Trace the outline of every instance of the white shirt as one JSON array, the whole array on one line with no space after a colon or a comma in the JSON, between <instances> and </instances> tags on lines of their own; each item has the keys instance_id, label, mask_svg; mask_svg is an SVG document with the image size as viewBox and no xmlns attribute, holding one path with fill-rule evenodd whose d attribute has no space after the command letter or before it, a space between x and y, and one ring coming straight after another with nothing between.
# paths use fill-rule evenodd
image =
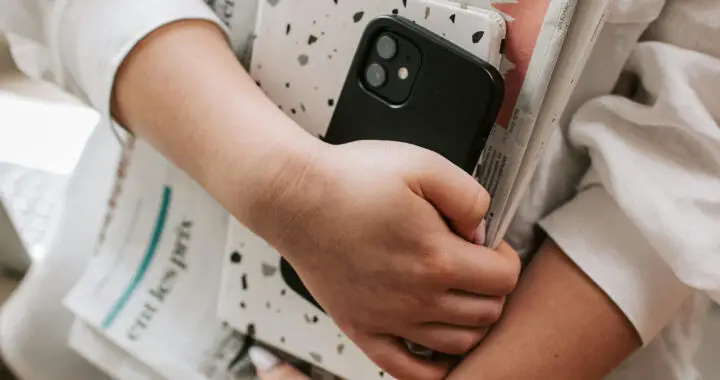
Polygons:
<instances>
[{"instance_id":1,"label":"white shirt","mask_svg":"<svg viewBox=\"0 0 720 380\"><path fill-rule=\"evenodd\" d=\"M692 379L691 351L697 336L697 319L709 294L720 300L720 132L720 101L714 97L720 85L720 53L715 40L720 34L720 25L714 19L720 12L720 3L713 0L656 0L613 0L613 9L590 62L569 107L568 117L561 132L551 141L507 239L522 250L530 246L534 227L538 222L580 268L617 304L638 332L646 346L609 376L613 379ZM85 98L109 121L109 102L114 75L125 56L139 40L156 28L180 19L205 19L216 23L228 31L235 47L242 45L252 29L238 21L253 16L241 13L243 0L211 0L213 9L201 0L4 0L0 5L0 27L45 45L49 64L57 82ZM627 70L638 76L640 87L627 98L609 95L627 63ZM663 13L646 37L659 42L636 42L666 6Z\"/></svg>"}]
</instances>

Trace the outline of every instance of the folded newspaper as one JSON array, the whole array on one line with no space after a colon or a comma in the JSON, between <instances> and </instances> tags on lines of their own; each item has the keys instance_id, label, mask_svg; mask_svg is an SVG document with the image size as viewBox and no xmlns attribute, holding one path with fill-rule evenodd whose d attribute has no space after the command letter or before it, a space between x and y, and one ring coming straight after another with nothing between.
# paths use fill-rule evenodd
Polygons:
<instances>
[{"instance_id":1,"label":"folded newspaper","mask_svg":"<svg viewBox=\"0 0 720 380\"><path fill-rule=\"evenodd\" d=\"M137 371L144 371L144 378L216 380L253 378L253 371L247 360L247 338L235 332L216 317L215 311L218 298L221 257L227 229L228 213L183 172L172 165L141 140L130 142L121 161L116 192L111 202L110 218L101 239L97 253L83 276L66 298L65 304L79 319L75 329L74 347L82 349L81 338L102 334L103 340L95 339L97 346L109 341L129 356L112 376L136 380ZM78 350L95 363L108 357L93 357L97 350Z\"/></svg>"},{"instance_id":2,"label":"folded newspaper","mask_svg":"<svg viewBox=\"0 0 720 380\"><path fill-rule=\"evenodd\" d=\"M498 245L506 234L536 168L544 145L557 128L559 122L593 49L598 36L605 22L609 0L577 1L576 7L555 8L555 15L548 15L544 23L552 32L541 32L538 36L536 46L528 58L528 51L520 45L514 62L517 68L527 67L525 74L515 73L524 78L516 99L514 111L501 116L486 148L478 173L478 179L490 192L492 200L488 216L488 244L493 247ZM551 58L560 46L562 51L557 58ZM509 109L512 99L506 99L505 110ZM552 69L542 69L540 62L544 62ZM512 55L512 48L508 47L508 56ZM559 1L550 1L550 12L553 4ZM561 35L567 35L561 45ZM557 45L549 48L544 44ZM505 80L512 78L510 72ZM537 0L534 4L545 2Z\"/></svg>"}]
</instances>

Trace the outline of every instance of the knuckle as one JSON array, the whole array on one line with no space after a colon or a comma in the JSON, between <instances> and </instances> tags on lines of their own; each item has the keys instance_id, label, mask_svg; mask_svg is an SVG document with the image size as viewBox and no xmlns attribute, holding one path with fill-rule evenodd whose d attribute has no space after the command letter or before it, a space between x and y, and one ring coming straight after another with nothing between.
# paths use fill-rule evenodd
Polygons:
<instances>
[{"instance_id":1,"label":"knuckle","mask_svg":"<svg viewBox=\"0 0 720 380\"><path fill-rule=\"evenodd\" d=\"M500 256L508 267L509 271L513 272L515 276L519 276L522 266L522 262L519 254L513 249L507 243L503 242L501 247L497 250L500 254Z\"/></svg>"},{"instance_id":2,"label":"knuckle","mask_svg":"<svg viewBox=\"0 0 720 380\"><path fill-rule=\"evenodd\" d=\"M517 284L518 280L518 276L514 275L506 275L500 283L500 290L503 295L506 295L511 293L515 288Z\"/></svg>"},{"instance_id":3,"label":"knuckle","mask_svg":"<svg viewBox=\"0 0 720 380\"><path fill-rule=\"evenodd\" d=\"M413 320L419 322L428 322L436 314L435 311L442 302L439 295L431 293L419 294L415 299L415 306L414 310L408 310L408 320Z\"/></svg>"},{"instance_id":4,"label":"knuckle","mask_svg":"<svg viewBox=\"0 0 720 380\"><path fill-rule=\"evenodd\" d=\"M502 268L501 276L499 277L497 286L499 291L504 295L511 293L517 285L519 279L521 268L520 258L515 255L515 257L509 257L505 262Z\"/></svg>"},{"instance_id":5,"label":"knuckle","mask_svg":"<svg viewBox=\"0 0 720 380\"><path fill-rule=\"evenodd\" d=\"M423 323L429 321L432 317L432 311L435 306L434 298L426 294L418 294L413 296L411 300L406 303L406 306L402 312L397 314L397 319L399 321L392 324L395 331L390 331L390 333L397 333L404 328L417 323Z\"/></svg>"},{"instance_id":6,"label":"knuckle","mask_svg":"<svg viewBox=\"0 0 720 380\"><path fill-rule=\"evenodd\" d=\"M509 266L512 274L515 278L519 277L521 271L522 265L522 263L519 255L513 252L513 254L509 255Z\"/></svg>"},{"instance_id":7,"label":"knuckle","mask_svg":"<svg viewBox=\"0 0 720 380\"><path fill-rule=\"evenodd\" d=\"M487 323L493 324L499 321L502 315L504 308L504 299L501 300L490 302L485 313L484 317Z\"/></svg>"},{"instance_id":8,"label":"knuckle","mask_svg":"<svg viewBox=\"0 0 720 380\"><path fill-rule=\"evenodd\" d=\"M486 328L479 331L479 337L478 341L476 345L478 345L483 342L488 335L489 333L489 329Z\"/></svg>"},{"instance_id":9,"label":"knuckle","mask_svg":"<svg viewBox=\"0 0 720 380\"><path fill-rule=\"evenodd\" d=\"M487 213L491 202L491 198L489 193L483 186L479 185L477 187L476 202L475 207L482 212L483 215Z\"/></svg>"},{"instance_id":10,"label":"knuckle","mask_svg":"<svg viewBox=\"0 0 720 380\"><path fill-rule=\"evenodd\" d=\"M458 355L464 354L468 352L477 345L480 341L482 337L481 332L465 332L458 335L458 337L448 346L448 350L447 354Z\"/></svg>"},{"instance_id":11,"label":"knuckle","mask_svg":"<svg viewBox=\"0 0 720 380\"><path fill-rule=\"evenodd\" d=\"M497 295L507 295L513 292L517 284L517 277L509 276L510 275L505 275L497 281L496 286L497 292L496 290Z\"/></svg>"},{"instance_id":12,"label":"knuckle","mask_svg":"<svg viewBox=\"0 0 720 380\"><path fill-rule=\"evenodd\" d=\"M438 250L431 250L422 260L420 272L423 281L429 281L434 284L443 283L447 282L448 278L452 278L452 272L445 254Z\"/></svg>"}]
</instances>

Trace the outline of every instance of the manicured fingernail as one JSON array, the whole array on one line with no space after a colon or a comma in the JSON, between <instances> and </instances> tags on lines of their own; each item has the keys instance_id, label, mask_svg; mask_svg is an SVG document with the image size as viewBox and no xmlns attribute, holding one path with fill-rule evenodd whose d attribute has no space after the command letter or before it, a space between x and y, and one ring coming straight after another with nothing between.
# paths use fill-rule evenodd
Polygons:
<instances>
[{"instance_id":1,"label":"manicured fingernail","mask_svg":"<svg viewBox=\"0 0 720 380\"><path fill-rule=\"evenodd\" d=\"M281 363L281 360L274 355L268 351L262 348L257 346L252 346L249 351L249 357L251 361L256 368L260 372L264 372L269 370L275 367Z\"/></svg>"},{"instance_id":2,"label":"manicured fingernail","mask_svg":"<svg viewBox=\"0 0 720 380\"><path fill-rule=\"evenodd\" d=\"M475 232L474 243L478 245L485 245L486 231L486 222L487 221L483 220L480 225Z\"/></svg>"}]
</instances>

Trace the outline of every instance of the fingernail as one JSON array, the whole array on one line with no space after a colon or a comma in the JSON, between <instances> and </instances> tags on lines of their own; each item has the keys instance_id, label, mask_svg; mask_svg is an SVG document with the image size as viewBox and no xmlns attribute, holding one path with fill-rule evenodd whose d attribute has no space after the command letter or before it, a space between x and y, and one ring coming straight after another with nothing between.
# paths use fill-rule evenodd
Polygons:
<instances>
[{"instance_id":1,"label":"fingernail","mask_svg":"<svg viewBox=\"0 0 720 380\"><path fill-rule=\"evenodd\" d=\"M251 361L258 371L263 372L267 371L273 368L281 363L281 360L274 355L268 351L262 348L257 346L252 346L249 351L249 357Z\"/></svg>"},{"instance_id":2,"label":"fingernail","mask_svg":"<svg viewBox=\"0 0 720 380\"><path fill-rule=\"evenodd\" d=\"M474 243L478 245L485 245L486 231L486 222L487 221L483 220L480 225L475 232Z\"/></svg>"}]
</instances>

